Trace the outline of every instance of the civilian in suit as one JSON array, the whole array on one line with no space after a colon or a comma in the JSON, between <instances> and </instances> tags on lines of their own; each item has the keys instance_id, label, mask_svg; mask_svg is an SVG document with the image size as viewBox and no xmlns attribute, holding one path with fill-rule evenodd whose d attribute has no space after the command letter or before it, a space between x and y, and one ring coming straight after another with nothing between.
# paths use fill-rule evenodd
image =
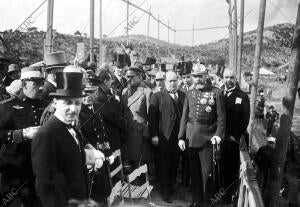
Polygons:
<instances>
[{"instance_id":1,"label":"civilian in suit","mask_svg":"<svg viewBox=\"0 0 300 207\"><path fill-rule=\"evenodd\" d=\"M191 207L198 207L207 202L210 197L207 187L208 182L212 169L212 144L219 144L225 133L226 119L225 107L223 94L220 89L206 85L206 81L208 74L204 65L196 64L193 68L193 72L190 74L193 76L194 88L193 90L187 92L183 108L183 112L180 125L180 131L178 136L179 140L178 144L181 150L184 151L186 147L186 141L188 142L187 147L189 159L191 177L192 201Z\"/></svg>"},{"instance_id":2,"label":"civilian in suit","mask_svg":"<svg viewBox=\"0 0 300 207\"><path fill-rule=\"evenodd\" d=\"M120 54L116 53L118 54L114 54L114 59L113 63L114 73L112 85L112 90L114 94L115 95L117 95L120 99L122 92L122 90L127 87L127 81L125 77L122 75L124 75L126 63L125 62L125 56L124 54Z\"/></svg>"},{"instance_id":3,"label":"civilian in suit","mask_svg":"<svg viewBox=\"0 0 300 207\"><path fill-rule=\"evenodd\" d=\"M93 148L85 141L77 129L72 126L78 120L82 102L82 75L80 67L69 66L64 69L64 72L59 72L56 74L57 82L57 87L56 92L50 94L54 99L55 112L43 126L38 131L32 143L32 162L33 170L36 176L36 191L42 202L43 206L47 207L66 206L70 199L88 199L89 181L86 164L94 164L95 168L99 168L103 165L104 157L103 153ZM90 146L92 153L84 148Z\"/></svg>"},{"instance_id":4,"label":"civilian in suit","mask_svg":"<svg viewBox=\"0 0 300 207\"><path fill-rule=\"evenodd\" d=\"M166 88L158 92L153 94L151 98L149 110L149 122L150 132L152 139L152 144L158 147L159 166L161 175L161 179L160 180L161 186L160 186L163 198L166 202L172 202L170 196L174 187L176 180L176 175L180 152L177 144L178 142L178 137L180 122L185 94L181 91L177 91L177 86L178 82L176 73L172 71L166 73L165 87Z\"/></svg>"},{"instance_id":5,"label":"civilian in suit","mask_svg":"<svg viewBox=\"0 0 300 207\"><path fill-rule=\"evenodd\" d=\"M225 87L224 94L226 113L226 124L225 137L224 142L221 143L221 151L222 167L221 167L223 179L224 187L227 191L223 198L224 198L225 202L230 203L232 198L237 191L239 175L240 159L239 145L241 136L246 130L249 122L250 112L250 105L248 95L239 88L237 84L236 74L233 70L226 68L223 75L224 77Z\"/></svg>"},{"instance_id":6,"label":"civilian in suit","mask_svg":"<svg viewBox=\"0 0 300 207\"><path fill-rule=\"evenodd\" d=\"M138 68L132 67L127 71L126 75L128 79L128 87L123 90L122 94L121 101L123 112L128 124L126 136L126 141L122 147L123 158L129 161L133 169L137 168L142 162L146 162L152 159L151 143L148 125L148 110L152 91L148 88L142 84L142 77L141 75L142 71Z\"/></svg>"},{"instance_id":7,"label":"civilian in suit","mask_svg":"<svg viewBox=\"0 0 300 207\"><path fill-rule=\"evenodd\" d=\"M1 158L1 171L2 175L1 180L2 183L1 190L6 194L22 186L22 190L27 191L28 195L15 195L21 199L24 206L35 206L38 202L34 188L34 176L31 165L31 140L39 127L39 119L47 103L40 99L44 79L40 68L26 67L21 70L22 91L21 92L23 98L14 97L0 102L0 124ZM10 205L11 199L7 199L10 201L5 202L5 205Z\"/></svg>"}]
</instances>

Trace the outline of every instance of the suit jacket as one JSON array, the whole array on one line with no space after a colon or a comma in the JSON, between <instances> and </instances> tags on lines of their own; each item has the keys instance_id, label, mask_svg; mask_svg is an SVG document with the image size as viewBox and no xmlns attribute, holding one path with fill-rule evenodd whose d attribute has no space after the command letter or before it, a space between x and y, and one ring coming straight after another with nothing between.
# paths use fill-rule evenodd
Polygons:
<instances>
[{"instance_id":1,"label":"suit jacket","mask_svg":"<svg viewBox=\"0 0 300 207\"><path fill-rule=\"evenodd\" d=\"M45 207L65 206L70 198L77 199L84 199L88 198L88 175L85 163L85 152L83 147L84 142L79 133L76 133L80 145L78 145L68 130L65 124L54 116L51 116L49 120L43 125L37 133L32 142L32 162L33 170L36 176L36 191L42 202Z\"/></svg>"},{"instance_id":2,"label":"suit jacket","mask_svg":"<svg viewBox=\"0 0 300 207\"><path fill-rule=\"evenodd\" d=\"M123 90L123 89L127 87L127 82L126 78L122 77L124 76L121 77L122 83L120 82L118 78L114 75L113 78L112 86L111 86L113 90L115 95L118 95L120 98Z\"/></svg>"},{"instance_id":3,"label":"suit jacket","mask_svg":"<svg viewBox=\"0 0 300 207\"><path fill-rule=\"evenodd\" d=\"M56 87L51 83L47 80L46 80L43 87L42 95L42 99L48 101L49 104L53 99L53 97L49 96L49 94L56 91Z\"/></svg>"},{"instance_id":4,"label":"suit jacket","mask_svg":"<svg viewBox=\"0 0 300 207\"><path fill-rule=\"evenodd\" d=\"M148 125L148 110L150 102L150 98L152 93L151 89L141 84L135 91L131 91L129 87L123 90L121 100L122 107L124 116L127 120L128 125L127 129L127 133L126 143L122 147L122 151L124 159L139 161L141 157L142 160L147 160L151 159L151 143L149 139L150 135Z\"/></svg>"},{"instance_id":5,"label":"suit jacket","mask_svg":"<svg viewBox=\"0 0 300 207\"><path fill-rule=\"evenodd\" d=\"M223 138L225 134L226 120L226 114L225 107L224 96L221 90L215 87L207 86L201 90L195 89L188 91L185 99L183 108L183 112L180 124L180 131L178 137L180 139L188 139L189 143L189 147L196 147L194 148L209 146L211 145L210 139L215 135Z\"/></svg>"},{"instance_id":6,"label":"suit jacket","mask_svg":"<svg viewBox=\"0 0 300 207\"><path fill-rule=\"evenodd\" d=\"M241 136L243 133L247 128L249 122L250 114L250 104L249 99L247 94L236 87L233 91L227 94L229 95L225 95L225 105L227 117L226 118L226 129L225 135L226 140L229 136L233 136L237 141L239 141Z\"/></svg>"},{"instance_id":7,"label":"suit jacket","mask_svg":"<svg viewBox=\"0 0 300 207\"><path fill-rule=\"evenodd\" d=\"M182 113L183 105L185 97L185 96L184 92L177 90L178 96L178 102L177 107L175 107L173 99L169 93L166 89L165 89L161 91L153 94L151 97L150 105L149 110L149 124L151 137L158 136L159 138L163 136L167 139L169 139L176 123L175 122L180 120Z\"/></svg>"}]
</instances>

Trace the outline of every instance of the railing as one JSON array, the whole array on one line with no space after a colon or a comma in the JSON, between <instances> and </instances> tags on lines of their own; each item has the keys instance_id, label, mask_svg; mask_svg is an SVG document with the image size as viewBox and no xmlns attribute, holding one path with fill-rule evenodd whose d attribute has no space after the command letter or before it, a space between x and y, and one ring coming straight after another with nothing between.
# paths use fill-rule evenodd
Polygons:
<instances>
[{"instance_id":1,"label":"railing","mask_svg":"<svg viewBox=\"0 0 300 207\"><path fill-rule=\"evenodd\" d=\"M241 139L243 144L241 148L240 155L240 162L241 160L240 169L240 183L239 190L238 207L264 207L263 201L256 177L256 174L247 148L245 144L244 138L242 137ZM255 140L255 135L254 138Z\"/></svg>"}]
</instances>

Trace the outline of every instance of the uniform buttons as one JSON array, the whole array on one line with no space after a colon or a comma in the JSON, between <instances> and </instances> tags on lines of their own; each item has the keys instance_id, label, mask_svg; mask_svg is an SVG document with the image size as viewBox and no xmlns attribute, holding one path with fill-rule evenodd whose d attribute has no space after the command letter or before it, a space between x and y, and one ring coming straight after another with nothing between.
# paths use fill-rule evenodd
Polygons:
<instances>
[{"instance_id":1,"label":"uniform buttons","mask_svg":"<svg viewBox=\"0 0 300 207\"><path fill-rule=\"evenodd\" d=\"M33 110L33 113L36 113L36 110Z\"/></svg>"},{"instance_id":2,"label":"uniform buttons","mask_svg":"<svg viewBox=\"0 0 300 207\"><path fill-rule=\"evenodd\" d=\"M36 122L33 124L37 125L39 123Z\"/></svg>"},{"instance_id":3,"label":"uniform buttons","mask_svg":"<svg viewBox=\"0 0 300 207\"><path fill-rule=\"evenodd\" d=\"M104 125L102 128L104 129Z\"/></svg>"},{"instance_id":4,"label":"uniform buttons","mask_svg":"<svg viewBox=\"0 0 300 207\"><path fill-rule=\"evenodd\" d=\"M97 131L96 127L95 129L94 127L94 131Z\"/></svg>"},{"instance_id":5,"label":"uniform buttons","mask_svg":"<svg viewBox=\"0 0 300 207\"><path fill-rule=\"evenodd\" d=\"M98 138L101 136L97 135L97 139Z\"/></svg>"}]
</instances>

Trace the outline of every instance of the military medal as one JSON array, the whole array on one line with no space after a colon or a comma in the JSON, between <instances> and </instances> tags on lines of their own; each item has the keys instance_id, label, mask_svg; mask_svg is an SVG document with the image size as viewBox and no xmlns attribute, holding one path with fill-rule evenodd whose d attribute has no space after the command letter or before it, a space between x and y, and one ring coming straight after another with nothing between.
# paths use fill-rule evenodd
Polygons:
<instances>
[{"instance_id":1,"label":"military medal","mask_svg":"<svg viewBox=\"0 0 300 207\"><path fill-rule=\"evenodd\" d=\"M208 103L210 104L208 105L214 105L215 102L213 98L211 98Z\"/></svg>"},{"instance_id":2,"label":"military medal","mask_svg":"<svg viewBox=\"0 0 300 207\"><path fill-rule=\"evenodd\" d=\"M213 110L212 109L210 106L207 106L205 109L206 112L209 113Z\"/></svg>"},{"instance_id":3,"label":"military medal","mask_svg":"<svg viewBox=\"0 0 300 207\"><path fill-rule=\"evenodd\" d=\"M203 98L201 98L200 102L203 106L204 105L207 103L207 99Z\"/></svg>"}]
</instances>

